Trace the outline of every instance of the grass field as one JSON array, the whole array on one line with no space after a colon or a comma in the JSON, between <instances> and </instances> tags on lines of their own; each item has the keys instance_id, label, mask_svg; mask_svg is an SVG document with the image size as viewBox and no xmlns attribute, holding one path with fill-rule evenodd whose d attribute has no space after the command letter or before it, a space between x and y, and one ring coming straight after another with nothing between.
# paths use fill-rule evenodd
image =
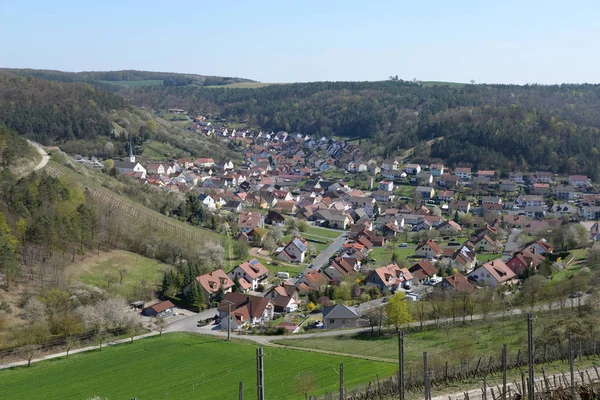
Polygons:
<instances>
[{"instance_id":1,"label":"grass field","mask_svg":"<svg viewBox=\"0 0 600 400\"><path fill-rule=\"evenodd\" d=\"M408 197L412 199L414 197L416 190L416 186L406 185L395 185L394 190L395 193L400 196Z\"/></svg>"},{"instance_id":2,"label":"grass field","mask_svg":"<svg viewBox=\"0 0 600 400\"><path fill-rule=\"evenodd\" d=\"M324 238L335 239L345 232L341 231L338 231L320 228L318 227L310 226L305 230L307 231L300 233L302 234L306 234L320 237Z\"/></svg>"},{"instance_id":3,"label":"grass field","mask_svg":"<svg viewBox=\"0 0 600 400\"><path fill-rule=\"evenodd\" d=\"M323 237L319 237L306 233L302 233L300 234L303 238L308 239L310 239L323 242L327 242L325 243L321 243L313 242L309 241L308 244L313 246L317 251L322 251L326 249L332 242L332 240L328 239L324 239ZM291 235L287 235L283 237L284 242L288 242L292 239Z\"/></svg>"},{"instance_id":4,"label":"grass field","mask_svg":"<svg viewBox=\"0 0 600 400\"><path fill-rule=\"evenodd\" d=\"M138 81L100 81L101 83L119 86L135 87L150 86L159 86L163 84L163 80L140 80Z\"/></svg>"},{"instance_id":5,"label":"grass field","mask_svg":"<svg viewBox=\"0 0 600 400\"><path fill-rule=\"evenodd\" d=\"M0 371L0 386L2 390L2 399L86 399L96 396L109 399L231 399L238 397L238 382L243 379L246 398L254 398L256 393L256 346L245 342L227 342L220 339L189 334L175 333L140 340L133 343L104 348L103 350L73 355L68 359L59 359L37 363L28 368L24 367ZM310 394L322 394L326 391L335 391L339 376L337 372L340 362L345 362L345 382L348 387L363 384L378 374L381 378L392 376L397 369L394 363L376 362L316 353L267 347L264 358L265 384L265 397L269 399L305 399L297 381L308 381L307 376L314 377L314 387Z\"/></svg>"},{"instance_id":6,"label":"grass field","mask_svg":"<svg viewBox=\"0 0 600 400\"><path fill-rule=\"evenodd\" d=\"M477 256L477 261L482 263L486 263L493 260L498 259L502 257L502 253L498 253L494 254L490 253L478 253Z\"/></svg>"},{"instance_id":7,"label":"grass field","mask_svg":"<svg viewBox=\"0 0 600 400\"><path fill-rule=\"evenodd\" d=\"M72 264L68 267L68 278L73 281L78 281L105 289L107 288L106 275L111 277L117 281L109 286L111 290L127 298L133 291L136 286L143 280L153 288L160 284L163 274L171 266L161 263L156 260L147 258L131 252L117 250L90 257L78 263ZM119 271L124 268L126 272L123 278L123 283L119 285Z\"/></svg>"},{"instance_id":8,"label":"grass field","mask_svg":"<svg viewBox=\"0 0 600 400\"><path fill-rule=\"evenodd\" d=\"M391 254L386 247L376 247L371 250L368 257L375 259L377 263L389 263L391 259ZM392 251L392 252L397 254L401 260L406 259L410 256L414 254L415 250L414 248L401 248L396 244Z\"/></svg>"},{"instance_id":9,"label":"grass field","mask_svg":"<svg viewBox=\"0 0 600 400\"><path fill-rule=\"evenodd\" d=\"M442 327L435 329L428 329L421 331L414 331L407 334L405 352L405 359L408 366L416 366L421 365L423 352L427 351L432 360L448 360L456 364L460 363L460 359L473 359L483 356L498 356L501 352L502 344L506 343L511 354L515 353L526 344L527 322L525 317L506 320L498 319L487 322L476 322L451 326L447 330ZM380 337L371 337L369 332L351 335L303 339L282 340L276 343L285 345L333 351L337 352L393 359L397 359L397 339L395 335ZM536 318L541 318L541 313Z\"/></svg>"}]
</instances>

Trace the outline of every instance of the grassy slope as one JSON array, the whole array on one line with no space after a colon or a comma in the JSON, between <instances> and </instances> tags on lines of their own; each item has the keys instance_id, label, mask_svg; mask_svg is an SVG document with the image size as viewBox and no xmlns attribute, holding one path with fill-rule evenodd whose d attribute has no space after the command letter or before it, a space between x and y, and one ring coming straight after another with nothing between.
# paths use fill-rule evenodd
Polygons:
<instances>
[{"instance_id":1,"label":"grassy slope","mask_svg":"<svg viewBox=\"0 0 600 400\"><path fill-rule=\"evenodd\" d=\"M311 226L309 226L306 231L305 233L309 234L310 235L317 236L325 238L335 239L340 236L343 232L341 231L337 231Z\"/></svg>"},{"instance_id":2,"label":"grassy slope","mask_svg":"<svg viewBox=\"0 0 600 400\"><path fill-rule=\"evenodd\" d=\"M152 230L168 237L172 240L185 244L197 249L202 249L204 244L207 240L223 243L223 236L206 229L197 228L154 211L130 199L100 185L94 178L98 172L81 169L89 175L86 175L76 172L60 164L51 161L44 170L49 174L60 178L88 190L103 207L105 212L109 210L124 221L128 222L131 228L136 227L141 231Z\"/></svg>"},{"instance_id":3,"label":"grassy slope","mask_svg":"<svg viewBox=\"0 0 600 400\"><path fill-rule=\"evenodd\" d=\"M407 365L415 367L421 364L423 351L427 351L433 360L449 359L451 363L458 364L461 358L467 357L473 359L482 356L496 356L500 355L503 342L507 344L511 356L517 353L518 348L526 345L527 324L525 317L506 320L495 320L491 322L476 322L464 325L458 324L447 331L443 328L411 332L406 338L405 357ZM295 339L280 341L280 344L334 351L338 352L371 356L394 359L397 355L397 338L393 336L371 338L369 334L353 335L307 339Z\"/></svg>"},{"instance_id":4,"label":"grassy slope","mask_svg":"<svg viewBox=\"0 0 600 400\"><path fill-rule=\"evenodd\" d=\"M126 269L122 284L116 283L111 284L111 289L120 294L126 297L132 293L135 287L139 285L141 280L145 280L150 287L155 287L160 284L164 272L171 267L166 264L160 263L159 261L141 256L137 254L120 250L116 250L87 258L79 263L71 264L68 268L68 276L70 280L74 280L99 287L106 288L106 282L104 278L107 274L118 279L120 269Z\"/></svg>"},{"instance_id":5,"label":"grassy slope","mask_svg":"<svg viewBox=\"0 0 600 400\"><path fill-rule=\"evenodd\" d=\"M3 399L85 399L96 395L112 399L156 399L160 398L177 399L226 399L237 398L239 380L244 380L246 398L251 398L256 394L255 355L255 345L243 342L228 343L220 339L188 334L170 334L103 349L99 351L74 355L68 359L45 361L32 366L0 371L0 385ZM335 391L339 377L336 371L340 362L345 362L345 381L349 388L363 383L379 374L382 378L395 374L396 366L392 363L383 363L314 353L266 347L264 359L266 398L304 399L304 395L297 393L296 376L311 372L316 380L316 387L312 394Z\"/></svg>"}]
</instances>

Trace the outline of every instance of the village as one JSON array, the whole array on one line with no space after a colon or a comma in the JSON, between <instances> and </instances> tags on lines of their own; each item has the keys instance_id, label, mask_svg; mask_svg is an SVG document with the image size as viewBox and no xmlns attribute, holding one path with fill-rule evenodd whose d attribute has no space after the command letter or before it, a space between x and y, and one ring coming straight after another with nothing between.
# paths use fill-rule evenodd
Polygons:
<instances>
[{"instance_id":1,"label":"village","mask_svg":"<svg viewBox=\"0 0 600 400\"><path fill-rule=\"evenodd\" d=\"M243 150L241 162L205 158L172 160L141 165L131 150L127 159L114 162L114 168L121 174L142 183L185 194L193 193L207 211L227 215L235 222L228 233L236 243L245 242L251 249L243 261L228 271L221 269L196 277L202 307L213 311L221 329L239 331L276 329L280 332L296 332L309 326L330 329L356 327L365 324L364 313L385 301L392 294L402 290L408 301L418 301L437 292L474 294L483 287L503 287L506 295L517 293L521 282L545 264L556 262L550 237L560 226L575 225L587 232L589 244L596 240L600 215L600 193L585 175L560 176L547 172L512 172L505 177L492 170L473 170L467 167L450 168L440 163L426 165L395 159L366 159L358 144L331 138L313 138L306 135L216 128L198 116L189 129L198 134L233 143ZM150 315L170 315L175 304L168 300L148 308ZM189 297L191 283L178 293L181 298Z\"/></svg>"}]
</instances>

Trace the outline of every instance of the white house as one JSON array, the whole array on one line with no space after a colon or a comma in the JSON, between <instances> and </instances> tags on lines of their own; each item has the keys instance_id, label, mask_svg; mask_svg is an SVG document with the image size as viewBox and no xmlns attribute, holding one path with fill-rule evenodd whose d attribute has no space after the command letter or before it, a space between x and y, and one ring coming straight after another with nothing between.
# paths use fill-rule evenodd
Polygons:
<instances>
[{"instance_id":1,"label":"white house","mask_svg":"<svg viewBox=\"0 0 600 400\"><path fill-rule=\"evenodd\" d=\"M466 168L456 167L454 171L455 175L459 177L462 180L467 181L471 180L472 174L471 168Z\"/></svg>"},{"instance_id":2,"label":"white house","mask_svg":"<svg viewBox=\"0 0 600 400\"><path fill-rule=\"evenodd\" d=\"M304 261L308 246L306 240L300 237L297 237L293 239L277 254L277 258L283 261L292 262L303 263Z\"/></svg>"},{"instance_id":3,"label":"white house","mask_svg":"<svg viewBox=\"0 0 600 400\"><path fill-rule=\"evenodd\" d=\"M591 181L587 176L583 175L572 175L574 176L569 176L568 181L569 184L573 186L580 187L585 187L590 185Z\"/></svg>"},{"instance_id":4,"label":"white house","mask_svg":"<svg viewBox=\"0 0 600 400\"><path fill-rule=\"evenodd\" d=\"M431 240L427 240L427 241L422 243L418 245L415 251L415 255L424 258L437 258L442 255L442 251L439 245L435 241Z\"/></svg>"},{"instance_id":5,"label":"white house","mask_svg":"<svg viewBox=\"0 0 600 400\"><path fill-rule=\"evenodd\" d=\"M478 285L489 286L495 287L501 285L511 282L516 276L514 272L502 261L500 259L496 259L484 264L477 268L466 276L477 282Z\"/></svg>"},{"instance_id":6,"label":"white house","mask_svg":"<svg viewBox=\"0 0 600 400\"><path fill-rule=\"evenodd\" d=\"M265 280L268 276L268 269L261 264L258 260L253 259L237 266L231 271L227 275L233 280L237 279L242 280L243 279L250 284L249 286L252 290L256 290L261 281Z\"/></svg>"},{"instance_id":7,"label":"white house","mask_svg":"<svg viewBox=\"0 0 600 400\"><path fill-rule=\"evenodd\" d=\"M203 206L207 207L210 210L215 210L217 209L216 204L214 200L210 195L206 194L200 194L198 197Z\"/></svg>"},{"instance_id":8,"label":"white house","mask_svg":"<svg viewBox=\"0 0 600 400\"><path fill-rule=\"evenodd\" d=\"M378 190L390 192L392 192L394 188L394 184L392 181L388 180L383 180L378 183Z\"/></svg>"},{"instance_id":9,"label":"white house","mask_svg":"<svg viewBox=\"0 0 600 400\"><path fill-rule=\"evenodd\" d=\"M418 164L406 164L405 167L405 172L408 174L416 174L421 172L421 166Z\"/></svg>"}]
</instances>

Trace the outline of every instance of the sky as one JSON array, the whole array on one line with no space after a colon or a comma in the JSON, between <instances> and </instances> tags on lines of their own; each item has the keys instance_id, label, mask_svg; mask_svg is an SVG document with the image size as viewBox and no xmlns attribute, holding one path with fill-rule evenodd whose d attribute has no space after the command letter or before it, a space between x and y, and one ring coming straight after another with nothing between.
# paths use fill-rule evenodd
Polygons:
<instances>
[{"instance_id":1,"label":"sky","mask_svg":"<svg viewBox=\"0 0 600 400\"><path fill-rule=\"evenodd\" d=\"M584 83L600 83L600 0L519 0L468 0L380 1L376 0L226 1L131 1L127 0L29 1L0 0L0 67L50 69L69 71L112 70L131 69L240 77L266 82L279 82L383 80L395 75L406 80L525 84Z\"/></svg>"}]
</instances>

